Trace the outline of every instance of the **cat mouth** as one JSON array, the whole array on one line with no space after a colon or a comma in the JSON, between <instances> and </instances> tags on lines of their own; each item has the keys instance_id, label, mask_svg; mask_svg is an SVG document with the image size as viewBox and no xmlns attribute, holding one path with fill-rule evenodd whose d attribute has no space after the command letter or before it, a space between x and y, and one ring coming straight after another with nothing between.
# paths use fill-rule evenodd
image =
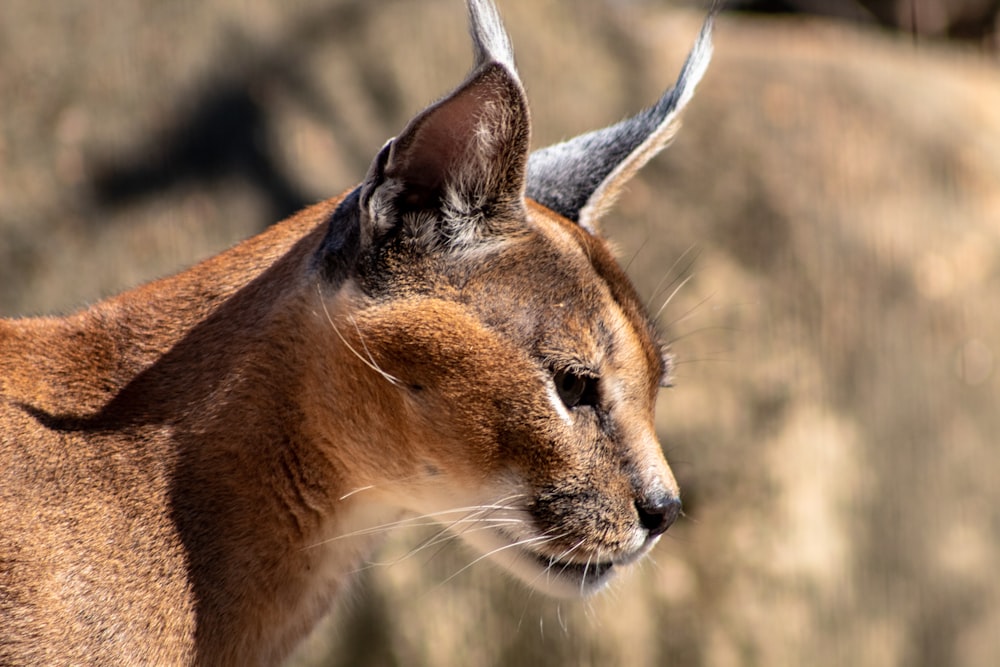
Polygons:
<instances>
[{"instance_id":1,"label":"cat mouth","mask_svg":"<svg viewBox=\"0 0 1000 667\"><path fill-rule=\"evenodd\" d=\"M500 540L479 541L487 535L482 533L465 536L478 539L478 549L485 557L489 557L529 587L559 598L576 598L590 595L600 590L624 568L642 558L648 551L655 539L633 551L623 553L611 551L595 551L574 549L555 555L538 551L533 543L549 541L535 536L526 537L512 535L501 529L488 532Z\"/></svg>"},{"instance_id":2,"label":"cat mouth","mask_svg":"<svg viewBox=\"0 0 1000 667\"><path fill-rule=\"evenodd\" d=\"M517 540L510 541L513 559L520 562L521 566L512 568L515 574L532 587L543 589L558 597L573 597L589 595L601 589L624 568L642 559L652 548L658 540L653 537L640 547L627 553L600 553L587 557L577 554L572 558L548 555L537 551L527 544L519 544Z\"/></svg>"},{"instance_id":3,"label":"cat mouth","mask_svg":"<svg viewBox=\"0 0 1000 667\"><path fill-rule=\"evenodd\" d=\"M590 560L582 562L563 560L524 550L526 556L533 559L536 565L542 568L542 576L553 581L560 580L578 585L582 594L595 590L604 585L613 575L617 564L613 561L602 561Z\"/></svg>"},{"instance_id":4,"label":"cat mouth","mask_svg":"<svg viewBox=\"0 0 1000 667\"><path fill-rule=\"evenodd\" d=\"M559 557L541 553L524 544L518 544L515 540L507 551L511 561L508 566L511 572L531 587L542 590L557 597L574 597L587 596L600 590L625 567L641 558L649 549L643 548L634 553L622 555L597 555L585 558L579 555L572 559Z\"/></svg>"}]
</instances>

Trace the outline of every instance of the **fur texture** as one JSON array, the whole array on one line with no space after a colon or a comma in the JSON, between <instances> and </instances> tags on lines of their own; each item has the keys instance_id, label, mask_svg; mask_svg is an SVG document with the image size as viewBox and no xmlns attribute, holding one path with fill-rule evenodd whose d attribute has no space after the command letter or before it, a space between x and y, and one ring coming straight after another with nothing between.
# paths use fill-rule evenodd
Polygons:
<instances>
[{"instance_id":1,"label":"fur texture","mask_svg":"<svg viewBox=\"0 0 1000 667\"><path fill-rule=\"evenodd\" d=\"M476 63L472 72L450 95L421 113L375 157L364 183L176 276L139 287L69 317L0 321L0 664L275 664L317 621L372 547L373 537L403 509L434 517L531 585L562 596L599 590L616 571L645 554L679 514L679 491L653 431L653 404L666 361L643 306L603 240L575 222L582 212L553 211L523 197L533 177L575 190L552 151L528 170L529 119L526 101L497 12L486 0L469 0ZM607 198L660 141L664 121L640 123L649 136L614 152L620 161L600 178L585 174L590 221ZM582 176L571 159L566 174Z\"/></svg>"}]
</instances>

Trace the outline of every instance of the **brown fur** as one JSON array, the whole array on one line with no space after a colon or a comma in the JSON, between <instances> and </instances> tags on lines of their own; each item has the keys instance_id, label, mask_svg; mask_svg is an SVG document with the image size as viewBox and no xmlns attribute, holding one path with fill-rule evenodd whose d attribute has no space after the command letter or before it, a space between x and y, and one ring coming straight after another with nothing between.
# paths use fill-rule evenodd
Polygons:
<instances>
[{"instance_id":1,"label":"brown fur","mask_svg":"<svg viewBox=\"0 0 1000 667\"><path fill-rule=\"evenodd\" d=\"M0 664L270 664L280 661L320 617L363 559L378 528L403 508L436 517L531 584L559 594L597 590L615 570L647 552L677 514L677 488L653 431L653 404L665 362L641 303L602 239L537 204L522 201L528 129L523 92L506 59L490 60L490 43L476 47L484 62L452 96L425 111L377 159L361 190L320 204L183 273L134 289L69 317L0 321ZM556 385L566 372L572 380L593 376L579 405L565 399ZM464 118L458 138L441 130L452 127Z\"/></svg>"}]
</instances>

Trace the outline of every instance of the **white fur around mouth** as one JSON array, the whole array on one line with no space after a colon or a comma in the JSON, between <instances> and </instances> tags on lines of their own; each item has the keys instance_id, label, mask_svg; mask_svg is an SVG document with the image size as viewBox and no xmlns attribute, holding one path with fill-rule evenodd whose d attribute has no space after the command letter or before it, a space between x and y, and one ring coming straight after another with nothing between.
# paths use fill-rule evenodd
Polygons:
<instances>
[{"instance_id":1,"label":"white fur around mouth","mask_svg":"<svg viewBox=\"0 0 1000 667\"><path fill-rule=\"evenodd\" d=\"M587 593L593 591L602 586L611 578L616 564L612 561L596 562L591 561L585 562L563 561L525 550L525 556L535 560L543 569L543 576L552 580L562 580L579 587L581 593Z\"/></svg>"},{"instance_id":2,"label":"white fur around mouth","mask_svg":"<svg viewBox=\"0 0 1000 667\"><path fill-rule=\"evenodd\" d=\"M530 530L511 531L505 527L493 526L489 531L460 531L460 537L481 554L473 563L488 558L529 587L555 597L570 598L590 595L602 589L619 571L645 556L656 542L657 538L648 539L624 551L607 550L595 553L580 546L564 550L556 554L541 552L538 547L554 547L553 540ZM524 527L525 522L518 520L519 527Z\"/></svg>"},{"instance_id":3,"label":"white fur around mouth","mask_svg":"<svg viewBox=\"0 0 1000 667\"><path fill-rule=\"evenodd\" d=\"M537 552L522 541L506 537L509 541L509 547L498 553L504 555L499 560L504 561L511 573L515 575L530 586L559 597L572 597L589 595L603 588L616 574L621 568L638 560L648 552L655 540L651 541L637 552L614 558L574 560L562 559Z\"/></svg>"},{"instance_id":4,"label":"white fur around mouth","mask_svg":"<svg viewBox=\"0 0 1000 667\"><path fill-rule=\"evenodd\" d=\"M531 548L530 541L515 539L500 532L504 539L508 541L509 547L501 551L507 556L501 559L512 573L530 586L558 597L575 597L589 595L602 589L623 568L639 560L648 553L658 541L658 537L649 539L639 548L632 552L609 557L585 559L578 555L576 559L564 559L540 553Z\"/></svg>"}]
</instances>

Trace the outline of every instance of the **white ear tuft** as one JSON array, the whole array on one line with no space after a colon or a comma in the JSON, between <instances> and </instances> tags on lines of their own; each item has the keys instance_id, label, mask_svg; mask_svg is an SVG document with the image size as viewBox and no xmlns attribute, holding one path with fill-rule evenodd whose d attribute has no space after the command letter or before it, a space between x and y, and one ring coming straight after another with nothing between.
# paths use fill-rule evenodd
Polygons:
<instances>
[{"instance_id":1,"label":"white ear tuft","mask_svg":"<svg viewBox=\"0 0 1000 667\"><path fill-rule=\"evenodd\" d=\"M500 63L512 73L516 75L513 50L510 39L504 27L498 12L492 0L468 0L469 23L473 44L476 68L490 62Z\"/></svg>"},{"instance_id":2,"label":"white ear tuft","mask_svg":"<svg viewBox=\"0 0 1000 667\"><path fill-rule=\"evenodd\" d=\"M524 91L513 65L511 46L496 10L489 0L468 0L469 16L476 63L468 78L451 93L413 118L400 135L385 146L373 163L360 191L360 204L366 215L362 243L402 230L413 239L420 239L423 246L455 248L501 232L502 228L523 215L526 170L530 133L530 120Z\"/></svg>"}]
</instances>

